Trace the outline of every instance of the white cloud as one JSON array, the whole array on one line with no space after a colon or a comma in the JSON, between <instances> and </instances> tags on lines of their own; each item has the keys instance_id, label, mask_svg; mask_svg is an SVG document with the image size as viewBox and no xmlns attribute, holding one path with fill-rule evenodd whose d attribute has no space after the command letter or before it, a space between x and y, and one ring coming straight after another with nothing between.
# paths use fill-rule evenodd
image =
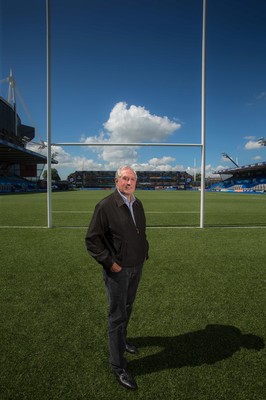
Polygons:
<instances>
[{"instance_id":1,"label":"white cloud","mask_svg":"<svg viewBox=\"0 0 266 400\"><path fill-rule=\"evenodd\" d=\"M149 170L156 171L170 171L168 170L177 171L184 171L186 168L182 165L172 165L175 160L175 158L168 156L164 156L166 157L159 158L155 158L155 157L149 160L145 163L137 163L133 164L134 169L141 171Z\"/></svg>"},{"instance_id":2,"label":"white cloud","mask_svg":"<svg viewBox=\"0 0 266 400\"><path fill-rule=\"evenodd\" d=\"M181 127L181 124L170 120L167 116L162 117L152 114L144 107L132 105L128 107L127 103L120 102L115 105L111 111L108 119L103 125L105 130L100 132L98 136L88 137L83 136L80 142L87 143L129 143L162 142L166 140L172 133ZM111 146L93 147L92 145L91 149L98 154L98 158L104 162L115 168L122 164L128 164L132 165L137 163L138 159L138 146Z\"/></svg>"},{"instance_id":3,"label":"white cloud","mask_svg":"<svg viewBox=\"0 0 266 400\"><path fill-rule=\"evenodd\" d=\"M261 92L257 95L254 97L254 101L252 101L246 104L248 106L253 106L257 103L261 103L260 102L265 100L266 98L266 91L263 91Z\"/></svg>"},{"instance_id":4,"label":"white cloud","mask_svg":"<svg viewBox=\"0 0 266 400\"><path fill-rule=\"evenodd\" d=\"M262 159L262 157L257 155L258 156L253 157L253 160L258 161Z\"/></svg>"},{"instance_id":5,"label":"white cloud","mask_svg":"<svg viewBox=\"0 0 266 400\"><path fill-rule=\"evenodd\" d=\"M137 148L133 146L127 147L115 146L111 146L113 147L105 147L102 149L101 156L104 162L114 163L117 166L124 164L131 164L135 162L137 162L138 157Z\"/></svg>"},{"instance_id":6,"label":"white cloud","mask_svg":"<svg viewBox=\"0 0 266 400\"><path fill-rule=\"evenodd\" d=\"M231 162L227 157L223 156L221 158L222 163L223 162Z\"/></svg>"},{"instance_id":7,"label":"white cloud","mask_svg":"<svg viewBox=\"0 0 266 400\"><path fill-rule=\"evenodd\" d=\"M254 141L256 138L256 136L251 136L253 135L249 136L245 136L244 139L246 140L250 140Z\"/></svg>"},{"instance_id":8,"label":"white cloud","mask_svg":"<svg viewBox=\"0 0 266 400\"><path fill-rule=\"evenodd\" d=\"M250 150L257 149L261 148L261 145L256 141L250 140L245 144L244 148L247 150Z\"/></svg>"},{"instance_id":9,"label":"white cloud","mask_svg":"<svg viewBox=\"0 0 266 400\"><path fill-rule=\"evenodd\" d=\"M175 158L168 156L164 156L166 157L158 158L153 158L149 160L149 163L156 166L156 165L165 164L172 162L176 159Z\"/></svg>"},{"instance_id":10,"label":"white cloud","mask_svg":"<svg viewBox=\"0 0 266 400\"><path fill-rule=\"evenodd\" d=\"M160 117L156 115L153 115L143 107L132 105L128 108L126 102L119 102L114 107L110 114L108 121L104 125L105 129L110 132L110 139L115 142L143 142L147 141L152 142L163 141L168 138L168 136L181 127L181 124L172 121L167 117Z\"/></svg>"},{"instance_id":11,"label":"white cloud","mask_svg":"<svg viewBox=\"0 0 266 400\"><path fill-rule=\"evenodd\" d=\"M266 99L266 91L264 91L260 93L257 97L258 100L265 99Z\"/></svg>"},{"instance_id":12,"label":"white cloud","mask_svg":"<svg viewBox=\"0 0 266 400\"><path fill-rule=\"evenodd\" d=\"M95 162L93 159L89 159L86 157L78 155L73 155L65 151L62 147L58 146L51 146L51 152L53 157L59 164L52 164L52 168L56 168L58 172L61 179L66 179L69 174L77 170L99 170L103 169L103 164ZM40 145L34 143L27 143L27 149L43 155L47 156L47 148L39 149Z\"/></svg>"},{"instance_id":13,"label":"white cloud","mask_svg":"<svg viewBox=\"0 0 266 400\"><path fill-rule=\"evenodd\" d=\"M193 176L195 167L187 165L177 164L175 158L167 155L160 158L155 157L151 158L144 162L139 162L138 151L138 146L120 146L89 146L89 148L94 154L89 157L85 156L87 148L83 148L84 152L84 157L79 149L79 155L74 155L66 151L63 147L57 146L52 146L52 153L57 153L55 157L59 164L53 166L58 170L61 179L66 179L69 174L77 170L116 170L118 166L125 164L130 165L138 171L150 170L157 171L186 171ZM161 142L166 141L172 133L180 128L181 124L171 120L167 117L160 117L152 114L144 108L132 105L129 108L126 103L120 102L114 106L107 121L103 124L104 128L98 135L88 137L82 136L80 142L89 144L94 143L122 143ZM206 165L206 176L215 176L212 172L226 168L221 165L214 168L210 165ZM47 155L47 149L40 150L38 145L28 144L28 149L42 154ZM201 173L201 167L196 167L196 173ZM250 141L255 138L251 137ZM225 159L222 161L229 161Z\"/></svg>"},{"instance_id":14,"label":"white cloud","mask_svg":"<svg viewBox=\"0 0 266 400\"><path fill-rule=\"evenodd\" d=\"M223 170L229 167L225 167L224 165L217 165L215 169L212 170L217 171Z\"/></svg>"}]
</instances>

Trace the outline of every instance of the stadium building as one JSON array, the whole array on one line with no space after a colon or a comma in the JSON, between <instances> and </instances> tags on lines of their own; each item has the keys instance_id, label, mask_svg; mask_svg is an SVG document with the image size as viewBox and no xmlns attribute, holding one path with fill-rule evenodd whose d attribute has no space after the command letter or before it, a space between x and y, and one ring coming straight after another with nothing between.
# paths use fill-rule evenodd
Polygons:
<instances>
[{"instance_id":1,"label":"stadium building","mask_svg":"<svg viewBox=\"0 0 266 400\"><path fill-rule=\"evenodd\" d=\"M9 82L9 88L8 101L0 96L0 193L20 192L24 192L37 190L38 186L38 181L42 173L44 167L47 162L47 158L41 154L31 151L26 148L26 144L34 139L35 135L35 128L22 124L19 116L16 111L16 106L14 88L14 82L11 70L10 76L5 80ZM54 159L52 163L57 163Z\"/></svg>"},{"instance_id":2,"label":"stadium building","mask_svg":"<svg viewBox=\"0 0 266 400\"><path fill-rule=\"evenodd\" d=\"M222 180L219 182L211 186L210 190L219 191L246 192L266 192L266 162L263 162L254 164L242 166L238 166L234 168L221 170L214 173L220 175Z\"/></svg>"},{"instance_id":3,"label":"stadium building","mask_svg":"<svg viewBox=\"0 0 266 400\"><path fill-rule=\"evenodd\" d=\"M190 189L193 179L191 175L184 171L137 171L138 178L137 183L137 189L151 190L160 189L174 190L177 189ZM76 171L69 175L67 179L70 184L77 188L98 189L109 189L114 188L115 171Z\"/></svg>"}]
</instances>

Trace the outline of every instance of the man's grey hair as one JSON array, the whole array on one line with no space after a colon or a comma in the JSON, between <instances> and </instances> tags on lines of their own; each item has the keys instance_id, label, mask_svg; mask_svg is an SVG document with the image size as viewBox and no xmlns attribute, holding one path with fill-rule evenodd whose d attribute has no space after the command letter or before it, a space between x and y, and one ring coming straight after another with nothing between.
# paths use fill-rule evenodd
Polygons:
<instances>
[{"instance_id":1,"label":"man's grey hair","mask_svg":"<svg viewBox=\"0 0 266 400\"><path fill-rule=\"evenodd\" d=\"M121 178L122 174L122 171L126 169L130 169L134 174L136 178L137 181L137 174L136 172L132 167L128 166L122 166L118 168L115 175L115 178Z\"/></svg>"}]
</instances>

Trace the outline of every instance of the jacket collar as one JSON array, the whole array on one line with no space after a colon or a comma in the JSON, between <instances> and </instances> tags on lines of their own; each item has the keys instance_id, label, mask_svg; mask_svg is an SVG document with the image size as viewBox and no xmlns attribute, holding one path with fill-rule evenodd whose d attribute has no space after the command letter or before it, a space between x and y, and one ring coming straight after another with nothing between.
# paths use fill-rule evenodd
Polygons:
<instances>
[{"instance_id":1,"label":"jacket collar","mask_svg":"<svg viewBox=\"0 0 266 400\"><path fill-rule=\"evenodd\" d=\"M122 204L126 204L125 203L122 197L119 193L117 189L116 189L114 193L114 195L116 202L119 207L124 205ZM137 204L137 200L135 196L135 199L134 204Z\"/></svg>"}]
</instances>

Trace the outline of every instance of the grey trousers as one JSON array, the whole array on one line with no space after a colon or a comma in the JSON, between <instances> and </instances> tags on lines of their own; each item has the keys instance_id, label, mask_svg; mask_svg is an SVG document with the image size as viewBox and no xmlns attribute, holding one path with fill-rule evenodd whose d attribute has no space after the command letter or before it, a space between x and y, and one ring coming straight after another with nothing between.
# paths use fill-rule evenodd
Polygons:
<instances>
[{"instance_id":1,"label":"grey trousers","mask_svg":"<svg viewBox=\"0 0 266 400\"><path fill-rule=\"evenodd\" d=\"M143 264L136 267L132 267L124 268L118 273L103 270L103 278L105 283L109 307L108 322L108 332L110 359L110 365L115 373L121 373L122 370L126 368L127 363L124 355L126 344L127 328L141 276Z\"/></svg>"}]
</instances>

